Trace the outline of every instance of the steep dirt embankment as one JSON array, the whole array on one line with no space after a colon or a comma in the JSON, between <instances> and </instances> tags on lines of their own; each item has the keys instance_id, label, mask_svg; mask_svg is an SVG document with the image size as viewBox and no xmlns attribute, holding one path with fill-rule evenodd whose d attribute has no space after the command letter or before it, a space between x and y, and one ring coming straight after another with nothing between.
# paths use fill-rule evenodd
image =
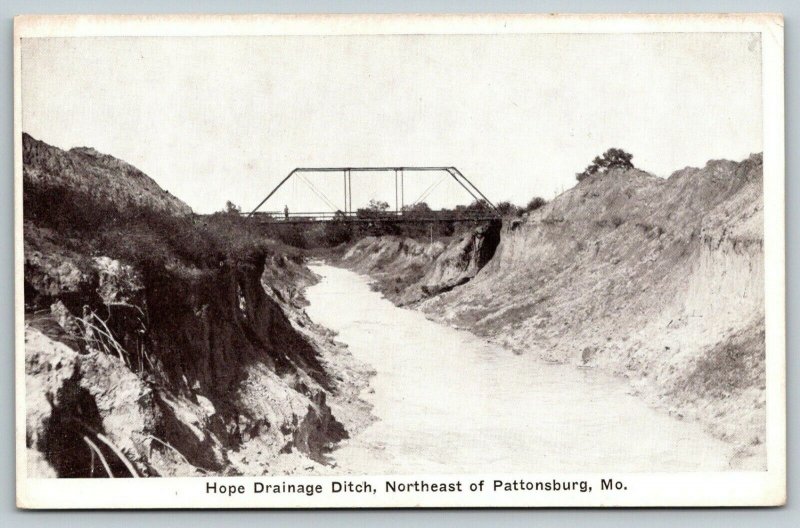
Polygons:
<instances>
[{"instance_id":1,"label":"steep dirt embankment","mask_svg":"<svg viewBox=\"0 0 800 528\"><path fill-rule=\"evenodd\" d=\"M495 339L521 353L532 353L550 360L599 367L629 377L642 395L679 416L699 419L715 434L741 445L742 454L762 452L765 433L765 376L762 157L756 154L743 162L711 161L702 169L686 168L663 180L636 169L588 178L528 218L505 226L494 258L474 279L461 287L424 302L420 307L433 317Z\"/></svg>"},{"instance_id":2,"label":"steep dirt embankment","mask_svg":"<svg viewBox=\"0 0 800 528\"><path fill-rule=\"evenodd\" d=\"M431 243L397 236L367 237L354 244L339 261L341 265L369 275L375 280L374 286L388 298L399 305L408 305L467 283L491 260L500 241L501 222L491 222L470 230L446 242L437 240Z\"/></svg>"},{"instance_id":3,"label":"steep dirt embankment","mask_svg":"<svg viewBox=\"0 0 800 528\"><path fill-rule=\"evenodd\" d=\"M236 218L219 217L200 227L184 214L189 208L160 192L151 180L123 162L78 148L65 152L25 136L24 200L26 327L25 331L27 440L30 475L95 476L218 474L256 474L297 470L290 464L324 463L324 452L367 420L368 409L355 397L367 374L333 340L332 335L314 324L303 313L302 287L315 280L299 258L286 258L280 246L241 229ZM279 453L293 453L294 463L278 462ZM54 205L50 197L67 196L66 203Z\"/></svg>"},{"instance_id":4,"label":"steep dirt embankment","mask_svg":"<svg viewBox=\"0 0 800 528\"><path fill-rule=\"evenodd\" d=\"M757 154L741 162L711 161L703 169L685 168L664 179L639 170L618 171L590 177L526 218L507 220L501 229L470 233L450 243L425 243L393 237L366 238L351 247L341 263L376 279L376 287L397 304L414 304L433 318L493 339L520 353L529 353L549 361L599 368L628 377L634 389L651 402L681 418L698 419L714 434L740 445L742 458L755 453L745 464L762 462L765 431L765 378L762 156Z\"/></svg>"},{"instance_id":5,"label":"steep dirt embankment","mask_svg":"<svg viewBox=\"0 0 800 528\"><path fill-rule=\"evenodd\" d=\"M112 156L100 153L91 148L79 147L64 151L23 133L23 149L24 181L26 186L34 188L39 192L52 188L60 192L66 189L98 199L112 201L121 206L144 206L171 214L188 214L192 212L189 206L163 189L151 178L133 166Z\"/></svg>"}]
</instances>

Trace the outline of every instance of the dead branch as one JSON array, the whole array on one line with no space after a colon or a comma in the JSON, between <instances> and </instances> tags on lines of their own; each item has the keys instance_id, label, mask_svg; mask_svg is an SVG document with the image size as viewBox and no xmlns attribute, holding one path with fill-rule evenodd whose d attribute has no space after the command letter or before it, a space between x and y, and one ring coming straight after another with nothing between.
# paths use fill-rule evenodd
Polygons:
<instances>
[{"instance_id":1,"label":"dead branch","mask_svg":"<svg viewBox=\"0 0 800 528\"><path fill-rule=\"evenodd\" d=\"M117 456L120 460L126 467L130 473L133 478L140 478L136 470L132 464L120 449L116 446L103 434L99 432L95 434L97 438L108 446Z\"/></svg>"},{"instance_id":2,"label":"dead branch","mask_svg":"<svg viewBox=\"0 0 800 528\"><path fill-rule=\"evenodd\" d=\"M84 442L88 445L92 453L97 455L107 474L109 478L114 478L114 476L110 468L110 467L102 453L96 444L90 440L87 436L83 436L82 438Z\"/></svg>"}]
</instances>

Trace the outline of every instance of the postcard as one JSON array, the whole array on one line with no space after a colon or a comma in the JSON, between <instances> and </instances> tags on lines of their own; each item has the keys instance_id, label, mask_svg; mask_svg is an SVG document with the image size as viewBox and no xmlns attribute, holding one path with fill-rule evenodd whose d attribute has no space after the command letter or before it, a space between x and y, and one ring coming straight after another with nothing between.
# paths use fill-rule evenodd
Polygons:
<instances>
[{"instance_id":1,"label":"postcard","mask_svg":"<svg viewBox=\"0 0 800 528\"><path fill-rule=\"evenodd\" d=\"M660 15L472 15L274 15L20 16L15 19L15 192L17 505L22 508L311 508L776 506L786 502L783 18L774 14Z\"/></svg>"}]
</instances>

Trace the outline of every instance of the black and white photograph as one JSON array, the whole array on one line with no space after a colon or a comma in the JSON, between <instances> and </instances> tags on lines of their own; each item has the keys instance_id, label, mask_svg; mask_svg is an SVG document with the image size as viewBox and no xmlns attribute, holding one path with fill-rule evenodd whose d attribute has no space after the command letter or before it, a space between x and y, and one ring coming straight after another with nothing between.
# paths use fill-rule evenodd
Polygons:
<instances>
[{"instance_id":1,"label":"black and white photograph","mask_svg":"<svg viewBox=\"0 0 800 528\"><path fill-rule=\"evenodd\" d=\"M649 506L770 506L785 502L785 413L783 21L780 15L351 15L153 16L22 16L15 23L17 505L27 508Z\"/></svg>"}]
</instances>

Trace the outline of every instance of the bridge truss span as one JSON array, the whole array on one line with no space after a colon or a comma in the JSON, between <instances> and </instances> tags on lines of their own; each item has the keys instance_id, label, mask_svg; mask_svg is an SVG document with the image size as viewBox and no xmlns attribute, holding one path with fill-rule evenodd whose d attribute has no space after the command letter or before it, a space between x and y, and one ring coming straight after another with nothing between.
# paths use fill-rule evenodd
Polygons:
<instances>
[{"instance_id":1,"label":"bridge truss span","mask_svg":"<svg viewBox=\"0 0 800 528\"><path fill-rule=\"evenodd\" d=\"M281 180L253 210L246 214L247 217L264 221L276 221L294 223L300 223L326 221L371 222L400 222L411 221L415 222L489 220L499 218L500 214L496 206L462 173L454 166L395 166L391 167L299 167L294 169ZM332 173L342 174L343 198L341 208L337 207L329 200L325 199L335 210L320 212L261 211L261 209L284 184L294 177L303 177L303 173ZM407 172L445 172L468 193L475 202L485 204L485 209L478 211L434 211L422 212L410 210L405 202L405 192L404 177ZM394 210L381 211L353 210L352 197L352 180L351 176L353 172L394 172L395 196ZM413 203L408 205L412 206L421 201L423 195ZM435 184L430 186L426 192L434 188Z\"/></svg>"}]
</instances>

